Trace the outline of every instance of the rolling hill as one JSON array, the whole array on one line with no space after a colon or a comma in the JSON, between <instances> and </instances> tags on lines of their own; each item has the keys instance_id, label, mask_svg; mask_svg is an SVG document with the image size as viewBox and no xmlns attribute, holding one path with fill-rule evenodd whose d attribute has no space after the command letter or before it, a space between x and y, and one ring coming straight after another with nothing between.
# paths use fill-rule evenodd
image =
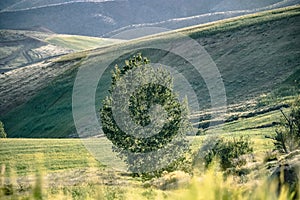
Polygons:
<instances>
[{"instance_id":1,"label":"rolling hill","mask_svg":"<svg viewBox=\"0 0 300 200\"><path fill-rule=\"evenodd\" d=\"M257 1L245 2L237 0L233 1L225 0L218 3L206 13L203 13L186 17L178 17L156 22L145 23L139 24L133 24L119 28L103 35L106 36L114 36L123 31L130 30L135 28L150 27L162 27L167 29L172 30L194 25L201 24L234 17L258 12L268 10L289 6L295 5L300 3L300 1L296 0L272 1Z\"/></svg>"},{"instance_id":2,"label":"rolling hill","mask_svg":"<svg viewBox=\"0 0 300 200\"><path fill-rule=\"evenodd\" d=\"M98 37L103 35L112 36L117 29L127 29L132 26L157 26L172 29L184 27L251 13L299 4L300 0L254 0L250 2L246 0L236 0L232 1L226 0L167 0L163 1L157 0L150 1L136 0L129 0L125 1L121 0L57 0L53 1L47 0L36 1L26 0L5 0L0 2L0 29L31 29L32 27L41 26L60 34L85 35Z\"/></svg>"},{"instance_id":3,"label":"rolling hill","mask_svg":"<svg viewBox=\"0 0 300 200\"><path fill-rule=\"evenodd\" d=\"M85 50L95 48L119 42L121 41L110 39L105 39L93 37L70 35L64 35L56 34L49 32L28 31L16 30L0 30L0 50L1 54L0 61L0 73L2 73L44 60L77 51L81 50Z\"/></svg>"},{"instance_id":4,"label":"rolling hill","mask_svg":"<svg viewBox=\"0 0 300 200\"><path fill-rule=\"evenodd\" d=\"M252 100L262 95L274 91L287 91L296 88L284 95L291 95L299 92L300 50L299 30L300 24L300 5L286 8L249 15L178 30L178 32L186 34L204 46L216 64L221 74L226 89L227 101L229 105L241 104L248 100ZM105 67L97 65L104 60L109 61L116 52L122 50L127 50L135 53L132 49L157 43L166 42L171 42L179 39L174 36L174 31L163 34L155 35L105 47L66 55L58 58L46 60L0 75L0 109L1 113L0 120L4 122L9 137L37 137L41 138L48 137L75 137L76 133L72 113L72 95L74 82L78 68L83 66L87 70L93 67ZM166 63L170 66L175 66L183 72L191 66L184 60L166 52L159 53L150 49L139 50L154 63ZM198 77L194 77L192 71L186 74L194 89L201 98L200 104L202 109L209 108L209 95L204 82ZM121 63L129 55L125 55L116 60L105 72L100 82L96 95L97 110L101 106L101 100L107 94L99 92L109 89L110 73L115 63Z\"/></svg>"}]
</instances>

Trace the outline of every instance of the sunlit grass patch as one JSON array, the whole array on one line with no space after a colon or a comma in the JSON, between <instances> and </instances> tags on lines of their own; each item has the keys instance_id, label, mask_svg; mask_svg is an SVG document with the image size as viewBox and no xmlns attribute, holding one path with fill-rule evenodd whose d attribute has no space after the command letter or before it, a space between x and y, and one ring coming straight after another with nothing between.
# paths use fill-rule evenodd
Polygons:
<instances>
[{"instance_id":1,"label":"sunlit grass patch","mask_svg":"<svg viewBox=\"0 0 300 200\"><path fill-rule=\"evenodd\" d=\"M47 38L46 41L52 44L66 48L76 50L84 50L102 47L108 45L115 44L121 42L121 40L111 39L92 37L85 36L71 35L55 35Z\"/></svg>"},{"instance_id":2,"label":"sunlit grass patch","mask_svg":"<svg viewBox=\"0 0 300 200\"><path fill-rule=\"evenodd\" d=\"M72 169L78 168L93 167L101 167L102 165L97 161L92 156L83 145L79 139L7 139L1 140L0 153L0 164L4 164L8 167L13 167L19 175L26 174L31 174L35 172L33 165L37 162L42 162L41 168L49 172Z\"/></svg>"}]
</instances>

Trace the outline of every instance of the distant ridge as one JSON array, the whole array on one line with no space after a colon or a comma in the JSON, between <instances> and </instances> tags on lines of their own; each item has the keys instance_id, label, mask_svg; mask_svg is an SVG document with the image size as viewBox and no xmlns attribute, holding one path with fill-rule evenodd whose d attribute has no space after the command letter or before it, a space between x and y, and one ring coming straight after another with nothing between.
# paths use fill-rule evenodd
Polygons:
<instances>
[{"instance_id":1,"label":"distant ridge","mask_svg":"<svg viewBox=\"0 0 300 200\"><path fill-rule=\"evenodd\" d=\"M47 29L59 34L65 34L93 36L101 37L105 36L109 37L115 33L132 28L148 26L156 26L169 29L176 29L194 25L232 17L282 7L299 4L300 0L252 0L250 3L246 0L234 0L234 2L227 0L153 0L151 1L137 0L71 0L67 1L63 0L44 0L40 1L22 0L15 0L11 3L7 2L8 0L4 0L0 5L2 9L0 12L0 29L30 29L36 26L47 27Z\"/></svg>"},{"instance_id":2,"label":"distant ridge","mask_svg":"<svg viewBox=\"0 0 300 200\"><path fill-rule=\"evenodd\" d=\"M197 15L188 17L180 18L176 18L158 22L153 23L135 24L127 26L121 28L105 34L101 37L109 37L117 34L124 31L137 28L150 27L162 27L170 29L170 30L177 29L184 27L192 26L198 24L204 24L206 23L234 17L253 13L285 7L299 4L300 0L283 0L283 1L259 8L250 9L244 10L238 10L218 11L223 9L217 7L222 7L220 4L213 8L213 12ZM234 5L236 4L230 1L230 5ZM223 2L228 2L227 0Z\"/></svg>"},{"instance_id":3,"label":"distant ridge","mask_svg":"<svg viewBox=\"0 0 300 200\"><path fill-rule=\"evenodd\" d=\"M54 1L42 0L35 2L32 3L31 0L24 0L14 4L1 10L0 12L13 12L30 10L39 9L49 7L65 5L69 4L84 3L100 3L114 1L119 1L117 0L58 0Z\"/></svg>"}]
</instances>

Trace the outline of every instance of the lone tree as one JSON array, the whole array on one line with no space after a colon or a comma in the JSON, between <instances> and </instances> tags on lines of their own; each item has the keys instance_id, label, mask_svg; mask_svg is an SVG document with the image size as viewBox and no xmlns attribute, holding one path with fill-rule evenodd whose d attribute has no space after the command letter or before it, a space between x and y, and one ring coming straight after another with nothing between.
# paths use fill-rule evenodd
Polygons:
<instances>
[{"instance_id":1,"label":"lone tree","mask_svg":"<svg viewBox=\"0 0 300 200\"><path fill-rule=\"evenodd\" d=\"M4 124L0 121L0 138L6 138L7 136L7 135L4 128Z\"/></svg>"},{"instance_id":2,"label":"lone tree","mask_svg":"<svg viewBox=\"0 0 300 200\"><path fill-rule=\"evenodd\" d=\"M177 95L173 90L173 80L169 72L161 68L154 69L149 65L149 60L140 53L125 61L125 66L119 68L116 64L115 69L112 73L112 83L109 91L110 95L104 100L100 113L102 128L106 136L113 144L113 149L125 162L134 175L150 177L159 176L164 171L172 171L178 169L184 161L183 155L187 149L187 141L184 137L189 128L188 117L187 101L180 103Z\"/></svg>"},{"instance_id":3,"label":"lone tree","mask_svg":"<svg viewBox=\"0 0 300 200\"><path fill-rule=\"evenodd\" d=\"M282 116L280 127L276 130L276 134L274 138L273 137L274 141L275 149L278 150L283 153L289 153L297 149L300 149L300 97L297 97L291 106L291 110L289 114L287 114L281 110Z\"/></svg>"}]
</instances>

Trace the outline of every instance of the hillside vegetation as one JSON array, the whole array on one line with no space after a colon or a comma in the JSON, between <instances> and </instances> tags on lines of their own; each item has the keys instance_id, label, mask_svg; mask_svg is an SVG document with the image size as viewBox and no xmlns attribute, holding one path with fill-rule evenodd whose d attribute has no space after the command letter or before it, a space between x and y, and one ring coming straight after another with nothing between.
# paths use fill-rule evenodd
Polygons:
<instances>
[{"instance_id":1,"label":"hillside vegetation","mask_svg":"<svg viewBox=\"0 0 300 200\"><path fill-rule=\"evenodd\" d=\"M254 100L265 94L272 92L276 97L294 95L299 92L299 50L300 42L299 38L300 6L296 6L287 8L265 12L204 25L178 30L189 35L203 46L212 57L221 73L225 86L228 104L233 105L243 104L246 100ZM9 137L71 137L76 136L72 113L72 90L78 67L83 66L87 69L98 64L103 59L109 61L116 50L131 50L149 44L174 41L178 38L171 32L96 49L67 55L23 68L0 76L1 90L0 96L3 100L0 105L1 114L0 120L4 122ZM193 75L193 72L188 70L191 66L182 59L164 52L159 53L150 49L145 49L141 52L155 63L165 63L169 66L176 66L181 72L185 72L196 93L201 96L201 109L209 109L209 95L203 80L199 80L199 77ZM98 92L107 90L111 70L114 64L123 62L128 55L124 55L113 63L105 72L99 83L98 91L96 95L97 109L99 109L101 100L106 94Z\"/></svg>"}]
</instances>

